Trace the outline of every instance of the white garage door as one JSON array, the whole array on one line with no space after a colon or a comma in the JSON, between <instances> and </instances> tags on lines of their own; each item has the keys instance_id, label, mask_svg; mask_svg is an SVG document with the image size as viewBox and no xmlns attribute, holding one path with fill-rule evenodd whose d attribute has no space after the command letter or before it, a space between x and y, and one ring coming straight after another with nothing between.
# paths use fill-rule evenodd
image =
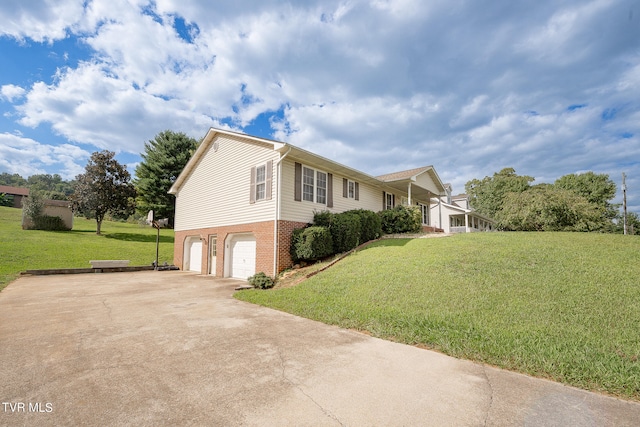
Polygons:
<instances>
[{"instance_id":1,"label":"white garage door","mask_svg":"<svg viewBox=\"0 0 640 427\"><path fill-rule=\"evenodd\" d=\"M190 240L189 245L188 254L189 252L188 269L190 271L201 272L202 250L202 242L198 239L196 240Z\"/></svg>"},{"instance_id":2,"label":"white garage door","mask_svg":"<svg viewBox=\"0 0 640 427\"><path fill-rule=\"evenodd\" d=\"M236 278L245 279L255 274L256 254L256 241L254 235L242 235L234 237L231 243L230 253L231 257L230 268L230 276Z\"/></svg>"}]
</instances>

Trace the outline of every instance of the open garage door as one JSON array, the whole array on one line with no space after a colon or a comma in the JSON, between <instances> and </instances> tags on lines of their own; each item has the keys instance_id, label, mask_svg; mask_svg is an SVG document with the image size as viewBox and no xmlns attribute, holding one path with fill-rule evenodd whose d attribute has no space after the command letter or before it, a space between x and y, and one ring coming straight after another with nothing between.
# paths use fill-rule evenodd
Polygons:
<instances>
[{"instance_id":1,"label":"open garage door","mask_svg":"<svg viewBox=\"0 0 640 427\"><path fill-rule=\"evenodd\" d=\"M233 236L230 243L229 252L230 250L229 276L234 278L245 279L255 274L256 258L256 240L254 235L250 234L239 235Z\"/></svg>"}]
</instances>

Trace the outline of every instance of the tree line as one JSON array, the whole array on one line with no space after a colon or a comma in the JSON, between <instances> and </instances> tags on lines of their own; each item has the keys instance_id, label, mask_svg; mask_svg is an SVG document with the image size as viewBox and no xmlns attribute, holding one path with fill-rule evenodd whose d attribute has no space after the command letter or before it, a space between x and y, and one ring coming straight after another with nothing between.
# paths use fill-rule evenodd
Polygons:
<instances>
[{"instance_id":1,"label":"tree line","mask_svg":"<svg viewBox=\"0 0 640 427\"><path fill-rule=\"evenodd\" d=\"M505 168L491 176L486 176L482 180L474 179L466 183L465 189L470 199L471 206L480 213L496 220L498 229L512 231L573 231L622 233L622 219L619 206L610 202L616 195L616 185L607 174L598 174L591 172L564 175L551 184L547 183L532 185L534 178L526 175L518 175L514 168ZM638 215L632 212L628 214L627 220L635 234L640 234L640 221Z\"/></svg>"}]
</instances>

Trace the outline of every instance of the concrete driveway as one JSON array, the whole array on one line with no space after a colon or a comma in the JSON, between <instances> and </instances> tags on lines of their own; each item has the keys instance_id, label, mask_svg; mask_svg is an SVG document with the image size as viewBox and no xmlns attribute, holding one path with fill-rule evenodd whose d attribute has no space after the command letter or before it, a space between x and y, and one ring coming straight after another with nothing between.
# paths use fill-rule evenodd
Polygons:
<instances>
[{"instance_id":1,"label":"concrete driveway","mask_svg":"<svg viewBox=\"0 0 640 427\"><path fill-rule=\"evenodd\" d=\"M585 425L630 426L640 424L640 404L623 401L488 367L409 346L393 343L232 299L236 281L209 278L183 272L150 272L24 277L9 285L0 295L0 425L98 425L323 426L494 426L505 425L550 426Z\"/></svg>"}]
</instances>

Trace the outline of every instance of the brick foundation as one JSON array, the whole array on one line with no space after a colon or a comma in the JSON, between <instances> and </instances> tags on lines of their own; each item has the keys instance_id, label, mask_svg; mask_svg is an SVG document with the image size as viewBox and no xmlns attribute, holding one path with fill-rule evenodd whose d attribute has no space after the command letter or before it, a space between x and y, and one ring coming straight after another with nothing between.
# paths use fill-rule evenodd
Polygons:
<instances>
[{"instance_id":1,"label":"brick foundation","mask_svg":"<svg viewBox=\"0 0 640 427\"><path fill-rule=\"evenodd\" d=\"M184 269L184 250L186 239L192 237L198 237L202 242L201 274L209 274L209 246L210 236L217 235L216 256L216 266L212 268L216 276L224 277L225 258L228 247L230 234L252 233L256 239L256 272L264 272L268 275L272 276L292 266L292 262L289 252L291 237L294 229L305 227L307 223L287 221L278 221L278 242L277 247L278 259L277 272L274 272L274 221L269 221L231 226L204 228L200 229L179 231L175 232L174 255L174 264L182 270Z\"/></svg>"},{"instance_id":2,"label":"brick foundation","mask_svg":"<svg viewBox=\"0 0 640 427\"><path fill-rule=\"evenodd\" d=\"M278 228L278 274L288 268L292 268L293 264L290 254L291 237L294 230L300 228L305 228L308 224L303 222L283 221L279 221Z\"/></svg>"}]
</instances>

